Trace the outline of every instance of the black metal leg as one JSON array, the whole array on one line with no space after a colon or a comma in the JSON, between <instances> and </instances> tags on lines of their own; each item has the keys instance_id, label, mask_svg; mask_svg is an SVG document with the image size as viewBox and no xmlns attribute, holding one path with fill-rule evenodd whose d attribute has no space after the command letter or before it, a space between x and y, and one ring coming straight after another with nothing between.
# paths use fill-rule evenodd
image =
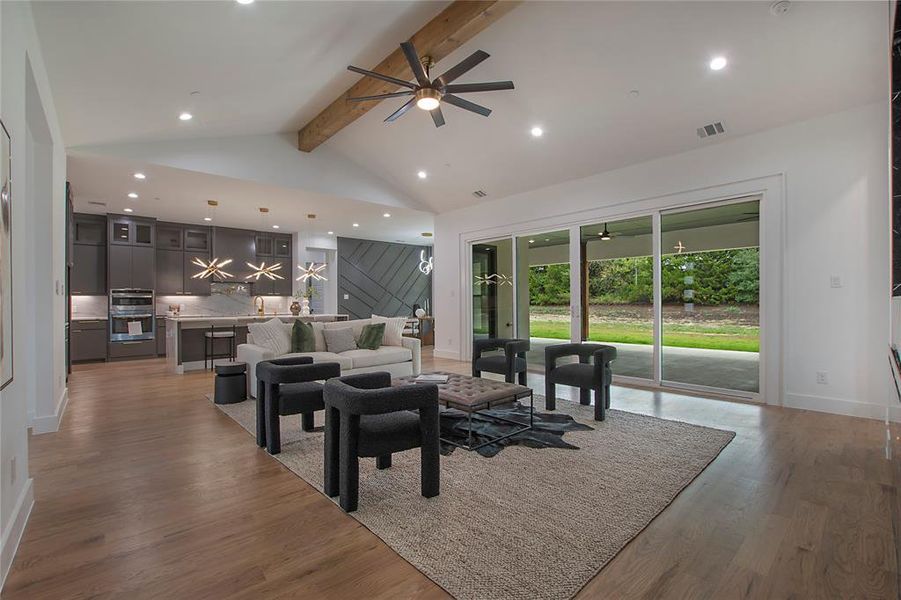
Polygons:
<instances>
[{"instance_id":1,"label":"black metal leg","mask_svg":"<svg viewBox=\"0 0 901 600\"><path fill-rule=\"evenodd\" d=\"M390 468L392 464L392 454L385 455L376 457L376 463L377 469L381 470Z\"/></svg>"},{"instance_id":2,"label":"black metal leg","mask_svg":"<svg viewBox=\"0 0 901 600\"><path fill-rule=\"evenodd\" d=\"M545 378L545 388L546 410L552 411L556 409L555 384L549 381L549 373L546 373Z\"/></svg>"},{"instance_id":3,"label":"black metal leg","mask_svg":"<svg viewBox=\"0 0 901 600\"><path fill-rule=\"evenodd\" d=\"M267 391L265 404L266 410L266 428L267 450L271 455L280 454L280 420L278 410L277 386L271 385Z\"/></svg>"},{"instance_id":4,"label":"black metal leg","mask_svg":"<svg viewBox=\"0 0 901 600\"><path fill-rule=\"evenodd\" d=\"M327 406L325 410L324 460L324 493L329 497L339 496L339 448L340 426L340 414L337 409Z\"/></svg>"},{"instance_id":5,"label":"black metal leg","mask_svg":"<svg viewBox=\"0 0 901 600\"><path fill-rule=\"evenodd\" d=\"M607 384L604 386L605 392L605 408L610 408L610 386L611 385Z\"/></svg>"},{"instance_id":6,"label":"black metal leg","mask_svg":"<svg viewBox=\"0 0 901 600\"><path fill-rule=\"evenodd\" d=\"M526 386L527 386L527 371L523 371L519 373L518 379L519 385Z\"/></svg>"},{"instance_id":7,"label":"black metal leg","mask_svg":"<svg viewBox=\"0 0 901 600\"><path fill-rule=\"evenodd\" d=\"M314 413L312 412L302 413L301 418L301 427L303 431L313 431L314 427Z\"/></svg>"},{"instance_id":8,"label":"black metal leg","mask_svg":"<svg viewBox=\"0 0 901 600\"><path fill-rule=\"evenodd\" d=\"M266 384L261 380L257 380L257 387L256 412L257 445L262 448L266 446L266 433L265 392Z\"/></svg>"},{"instance_id":9,"label":"black metal leg","mask_svg":"<svg viewBox=\"0 0 901 600\"><path fill-rule=\"evenodd\" d=\"M340 419L339 484L340 497L339 502L342 509L348 512L354 512L358 506L359 484L359 460L358 455L359 415L349 415L343 412Z\"/></svg>"}]
</instances>

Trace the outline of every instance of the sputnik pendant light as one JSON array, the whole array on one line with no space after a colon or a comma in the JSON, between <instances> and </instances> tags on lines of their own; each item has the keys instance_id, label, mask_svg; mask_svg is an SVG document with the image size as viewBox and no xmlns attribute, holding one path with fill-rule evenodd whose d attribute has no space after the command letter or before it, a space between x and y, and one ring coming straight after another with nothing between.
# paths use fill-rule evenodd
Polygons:
<instances>
[{"instance_id":1,"label":"sputnik pendant light","mask_svg":"<svg viewBox=\"0 0 901 600\"><path fill-rule=\"evenodd\" d=\"M255 271L248 276L250 277L254 277L257 282L260 278L262 276L268 277L270 280L283 279L285 278L276 272L282 268L281 263L276 263L269 266L268 267L264 261L258 266L257 266L247 261L246 265Z\"/></svg>"},{"instance_id":2,"label":"sputnik pendant light","mask_svg":"<svg viewBox=\"0 0 901 600\"><path fill-rule=\"evenodd\" d=\"M193 279L204 279L212 277L222 280L232 277L232 274L224 271L222 268L232 262L232 259L225 259L221 261L217 257L209 261L205 261L198 257L194 257L192 263L203 270L192 276Z\"/></svg>"},{"instance_id":3,"label":"sputnik pendant light","mask_svg":"<svg viewBox=\"0 0 901 600\"><path fill-rule=\"evenodd\" d=\"M301 272L301 276L297 277L297 281L307 282L308 280L319 281L327 281L327 278L321 274L328 265L325 263L318 264L314 263L309 263L309 266L297 265Z\"/></svg>"}]
</instances>

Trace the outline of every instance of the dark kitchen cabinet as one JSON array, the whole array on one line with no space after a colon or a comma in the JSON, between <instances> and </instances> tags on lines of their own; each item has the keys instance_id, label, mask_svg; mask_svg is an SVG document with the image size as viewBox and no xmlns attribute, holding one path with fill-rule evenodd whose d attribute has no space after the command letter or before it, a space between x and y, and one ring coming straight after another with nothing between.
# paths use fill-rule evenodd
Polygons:
<instances>
[{"instance_id":1,"label":"dark kitchen cabinet","mask_svg":"<svg viewBox=\"0 0 901 600\"><path fill-rule=\"evenodd\" d=\"M292 239L290 235L278 235L274 237L274 256L278 258L290 258L292 255L291 241Z\"/></svg>"},{"instance_id":2,"label":"dark kitchen cabinet","mask_svg":"<svg viewBox=\"0 0 901 600\"><path fill-rule=\"evenodd\" d=\"M99 361L106 360L107 354L107 320L97 319L99 320L73 320L70 326L70 356L72 361Z\"/></svg>"},{"instance_id":3,"label":"dark kitchen cabinet","mask_svg":"<svg viewBox=\"0 0 901 600\"><path fill-rule=\"evenodd\" d=\"M132 263L131 267L132 275L132 283L131 287L151 290L155 289L155 250L151 247L146 247L136 246L132 248Z\"/></svg>"},{"instance_id":4,"label":"dark kitchen cabinet","mask_svg":"<svg viewBox=\"0 0 901 600\"><path fill-rule=\"evenodd\" d=\"M148 219L144 219L114 215L109 215L108 220L109 230L108 228L109 242L112 245L124 245L153 247L155 243L155 221Z\"/></svg>"},{"instance_id":5,"label":"dark kitchen cabinet","mask_svg":"<svg viewBox=\"0 0 901 600\"><path fill-rule=\"evenodd\" d=\"M108 249L108 283L109 289L115 289L128 288L132 287L132 247L111 244Z\"/></svg>"},{"instance_id":6,"label":"dark kitchen cabinet","mask_svg":"<svg viewBox=\"0 0 901 600\"><path fill-rule=\"evenodd\" d=\"M156 283L155 290L157 296L164 295L175 295L184 293L184 283L185 269L184 252L180 250L160 249L156 249Z\"/></svg>"},{"instance_id":7,"label":"dark kitchen cabinet","mask_svg":"<svg viewBox=\"0 0 901 600\"><path fill-rule=\"evenodd\" d=\"M184 229L184 248L186 252L190 251L208 253L211 248L211 233L209 228L199 228L191 227Z\"/></svg>"},{"instance_id":8,"label":"dark kitchen cabinet","mask_svg":"<svg viewBox=\"0 0 901 600\"><path fill-rule=\"evenodd\" d=\"M274 239L272 234L264 233L257 233L255 236L255 246L256 256L261 257L270 257L274 255Z\"/></svg>"},{"instance_id":9,"label":"dark kitchen cabinet","mask_svg":"<svg viewBox=\"0 0 901 600\"><path fill-rule=\"evenodd\" d=\"M105 295L107 291L107 235L107 228L106 217L102 215L82 214L72 214L72 235L69 260L72 264L69 276L69 286L70 294L77 295Z\"/></svg>"},{"instance_id":10,"label":"dark kitchen cabinet","mask_svg":"<svg viewBox=\"0 0 901 600\"><path fill-rule=\"evenodd\" d=\"M155 250L150 247L110 245L108 249L108 283L110 289L132 288L149 289L155 289Z\"/></svg>"},{"instance_id":11,"label":"dark kitchen cabinet","mask_svg":"<svg viewBox=\"0 0 901 600\"><path fill-rule=\"evenodd\" d=\"M86 244L74 244L72 248L72 257L73 265L70 271L70 293L74 295L105 295L107 291L107 250L106 246Z\"/></svg>"},{"instance_id":12,"label":"dark kitchen cabinet","mask_svg":"<svg viewBox=\"0 0 901 600\"><path fill-rule=\"evenodd\" d=\"M222 259L233 259L225 269L235 276L230 281L253 281L249 276L251 269L247 266L248 262L256 264L257 256L255 248L256 232L247 230L217 227L213 231L212 256Z\"/></svg>"},{"instance_id":13,"label":"dark kitchen cabinet","mask_svg":"<svg viewBox=\"0 0 901 600\"><path fill-rule=\"evenodd\" d=\"M156 250L182 250L183 246L183 228L181 225L169 223L157 223L156 228Z\"/></svg>"},{"instance_id":14,"label":"dark kitchen cabinet","mask_svg":"<svg viewBox=\"0 0 901 600\"><path fill-rule=\"evenodd\" d=\"M155 336L156 346L156 351L158 356L166 356L166 329L167 323L165 318L161 317L157 317L155 322L156 324Z\"/></svg>"},{"instance_id":15,"label":"dark kitchen cabinet","mask_svg":"<svg viewBox=\"0 0 901 600\"><path fill-rule=\"evenodd\" d=\"M183 292L187 295L211 295L211 290L210 285L211 281L210 278L196 278L193 276L202 271L202 268L193 262L195 257L203 259L205 261L209 259L209 255L205 253L190 252L186 251L183 254Z\"/></svg>"}]
</instances>

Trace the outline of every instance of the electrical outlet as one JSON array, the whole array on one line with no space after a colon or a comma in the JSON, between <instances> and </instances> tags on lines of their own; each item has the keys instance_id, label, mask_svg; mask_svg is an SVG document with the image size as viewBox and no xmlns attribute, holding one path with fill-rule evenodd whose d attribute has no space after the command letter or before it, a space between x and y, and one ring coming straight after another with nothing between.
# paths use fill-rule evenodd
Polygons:
<instances>
[{"instance_id":1,"label":"electrical outlet","mask_svg":"<svg viewBox=\"0 0 901 600\"><path fill-rule=\"evenodd\" d=\"M816 383L822 385L828 385L828 373L825 371L816 371Z\"/></svg>"},{"instance_id":2,"label":"electrical outlet","mask_svg":"<svg viewBox=\"0 0 901 600\"><path fill-rule=\"evenodd\" d=\"M10 485L14 485L16 481L17 477L17 473L16 456L13 456L10 460Z\"/></svg>"}]
</instances>

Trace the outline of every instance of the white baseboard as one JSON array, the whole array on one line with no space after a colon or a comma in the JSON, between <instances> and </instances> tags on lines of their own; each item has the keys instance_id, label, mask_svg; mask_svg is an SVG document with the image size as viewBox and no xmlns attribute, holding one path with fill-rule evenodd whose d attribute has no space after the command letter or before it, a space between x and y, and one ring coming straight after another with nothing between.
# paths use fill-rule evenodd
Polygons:
<instances>
[{"instance_id":1,"label":"white baseboard","mask_svg":"<svg viewBox=\"0 0 901 600\"><path fill-rule=\"evenodd\" d=\"M840 398L817 396L802 394L785 393L783 399L783 407L808 410L857 417L881 420L885 420L887 416L892 421L901 422L901 404L896 402L890 405L882 404L857 402Z\"/></svg>"},{"instance_id":2,"label":"white baseboard","mask_svg":"<svg viewBox=\"0 0 901 600\"><path fill-rule=\"evenodd\" d=\"M2 533L2 550L0 550L0 590L5 582L34 505L33 486L33 479L29 478L18 497L7 528Z\"/></svg>"},{"instance_id":3,"label":"white baseboard","mask_svg":"<svg viewBox=\"0 0 901 600\"><path fill-rule=\"evenodd\" d=\"M455 351L441 350L436 349L432 351L435 358L455 360L460 360L460 353Z\"/></svg>"},{"instance_id":4,"label":"white baseboard","mask_svg":"<svg viewBox=\"0 0 901 600\"><path fill-rule=\"evenodd\" d=\"M64 388L60 398L57 403L55 413L51 415L42 416L38 417L36 416L31 419L32 433L37 434L52 433L58 431L60 424L68 402L68 389Z\"/></svg>"}]
</instances>

